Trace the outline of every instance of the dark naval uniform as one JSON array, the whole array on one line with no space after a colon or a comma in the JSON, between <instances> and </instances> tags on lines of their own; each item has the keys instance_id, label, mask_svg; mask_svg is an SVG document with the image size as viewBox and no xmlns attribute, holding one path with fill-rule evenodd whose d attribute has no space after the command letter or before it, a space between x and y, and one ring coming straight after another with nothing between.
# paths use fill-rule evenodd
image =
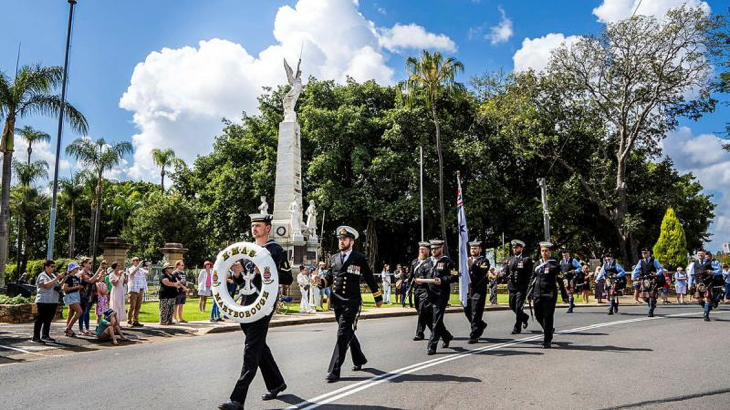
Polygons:
<instances>
[{"instance_id":1,"label":"dark naval uniform","mask_svg":"<svg viewBox=\"0 0 730 410\"><path fill-rule=\"evenodd\" d=\"M427 302L430 308L432 317L432 333L428 343L428 353L434 355L439 339L443 339L443 347L448 347L454 336L445 328L443 321L446 307L449 301L451 290L451 284L456 278L450 273L455 266L453 262L448 256L443 255L437 258L432 258L433 264L429 273L427 279L432 279L439 278L441 282L438 286L434 283L428 283ZM434 242L432 242L432 247L434 246Z\"/></svg>"},{"instance_id":2,"label":"dark naval uniform","mask_svg":"<svg viewBox=\"0 0 730 410\"><path fill-rule=\"evenodd\" d=\"M488 324L482 320L488 289L489 280L488 275L490 267L490 263L485 256L480 255L474 259L470 258L468 263L470 280L467 304L464 308L464 312L471 325L470 338L470 343L474 343L480 338Z\"/></svg>"},{"instance_id":3,"label":"dark naval uniform","mask_svg":"<svg viewBox=\"0 0 730 410\"><path fill-rule=\"evenodd\" d=\"M511 256L502 276L508 278L509 303L510 309L516 314L516 321L512 333L517 334L521 333L521 327L527 328L529 316L523 310L525 303L527 290L533 271L533 262L530 258L521 254Z\"/></svg>"},{"instance_id":4,"label":"dark naval uniform","mask_svg":"<svg viewBox=\"0 0 730 410\"><path fill-rule=\"evenodd\" d=\"M275 398L277 393L286 387L283 377L266 342L266 338L270 321L275 312L275 308L271 314L251 323L240 323L241 328L245 336L242 372L229 399L242 405L245 401L249 386L259 368L260 369L267 389ZM271 238L264 246L269 252L277 268L280 284L287 285L291 284L293 280L286 253L281 246ZM252 281L257 291L251 295L247 295L240 304L247 305L254 303L258 296L258 292L262 287L262 281L261 274L256 274ZM271 215L266 215L264 219L252 217L252 222L270 220ZM234 281L241 285L244 281L241 274L238 278L234 276ZM221 407L225 408L237 408L235 407Z\"/></svg>"},{"instance_id":5,"label":"dark naval uniform","mask_svg":"<svg viewBox=\"0 0 730 410\"><path fill-rule=\"evenodd\" d=\"M558 295L559 279L558 277L561 272L560 265L554 258L550 257L547 261L541 260L534 270L533 274L529 287L528 294L534 303L534 311L535 317L543 329L544 336L543 347L549 348L553 337L554 327L554 314ZM567 299L567 292L561 286L561 291L563 299Z\"/></svg>"},{"instance_id":6,"label":"dark naval uniform","mask_svg":"<svg viewBox=\"0 0 730 410\"><path fill-rule=\"evenodd\" d=\"M363 278L373 294L376 303L382 300L382 296L366 258L364 254L351 250L348 257L343 251L333 255L330 260L330 271L323 279L319 287L323 288L332 285L332 304L338 325L337 340L328 369L328 381L335 381L339 378L342 366L349 346L354 366L358 368L368 362L363 353L359 342L355 334L355 324L362 302L360 287L360 282Z\"/></svg>"},{"instance_id":7,"label":"dark naval uniform","mask_svg":"<svg viewBox=\"0 0 730 410\"><path fill-rule=\"evenodd\" d=\"M432 310L428 302L428 284L418 284L414 282L416 278L427 279L433 266L433 262L432 258L428 257L422 260L418 259L413 260L411 264L410 275L409 281L412 283L411 288L415 298L416 307L418 314L418 320L416 332L414 340L421 340L425 338L424 332L426 327L433 332L432 315Z\"/></svg>"}]
</instances>

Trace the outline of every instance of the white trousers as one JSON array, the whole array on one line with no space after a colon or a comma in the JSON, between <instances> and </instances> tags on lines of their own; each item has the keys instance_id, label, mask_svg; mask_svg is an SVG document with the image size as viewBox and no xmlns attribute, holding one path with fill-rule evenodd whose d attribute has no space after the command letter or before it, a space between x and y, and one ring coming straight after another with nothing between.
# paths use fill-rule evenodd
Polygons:
<instances>
[{"instance_id":1,"label":"white trousers","mask_svg":"<svg viewBox=\"0 0 730 410\"><path fill-rule=\"evenodd\" d=\"M300 287L301 295L301 299L299 311L301 313L307 313L311 311L311 308L309 302L309 291L304 289L303 287Z\"/></svg>"}]
</instances>

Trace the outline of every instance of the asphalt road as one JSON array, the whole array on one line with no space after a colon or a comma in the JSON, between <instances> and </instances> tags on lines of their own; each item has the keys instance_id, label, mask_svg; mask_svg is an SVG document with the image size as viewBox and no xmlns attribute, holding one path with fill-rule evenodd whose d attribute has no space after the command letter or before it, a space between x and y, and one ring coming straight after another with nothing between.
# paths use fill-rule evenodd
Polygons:
<instances>
[{"instance_id":1,"label":"asphalt road","mask_svg":"<svg viewBox=\"0 0 730 410\"><path fill-rule=\"evenodd\" d=\"M468 326L463 314L446 314L446 326L458 337L447 350L440 348L436 356L426 356L426 343L411 341L415 325L415 316L362 321L357 333L369 362L361 372L350 372L349 357L339 383L329 384L323 380L335 340L336 325L332 323L293 326L270 329L268 340L289 387L276 401L264 402L259 399L266 389L259 374L251 387L245 408L345 408L384 409L391 408L430 409L533 408L537 409L632 408L683 408L730 409L730 378L727 371L727 350L730 345L730 307L713 312L713 323L702 322L700 306L659 306L656 318L646 318L646 307L622 306L620 314L607 317L604 308L585 307L570 315L560 309L556 316L555 348L546 351L539 347L542 338L536 321L521 335L509 335L514 317L510 311L488 312L486 339L475 345L466 345ZM0 408L7 409L172 409L213 409L228 396L240 369L242 358L242 333L229 333L191 337L167 338L162 341L66 355L0 366Z\"/></svg>"}]
</instances>

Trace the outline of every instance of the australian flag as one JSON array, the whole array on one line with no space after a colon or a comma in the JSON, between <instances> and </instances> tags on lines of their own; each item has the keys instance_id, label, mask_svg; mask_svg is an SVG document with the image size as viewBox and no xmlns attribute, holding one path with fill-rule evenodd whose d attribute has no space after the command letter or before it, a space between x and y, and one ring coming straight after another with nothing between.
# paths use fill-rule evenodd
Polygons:
<instances>
[{"instance_id":1,"label":"australian flag","mask_svg":"<svg viewBox=\"0 0 730 410\"><path fill-rule=\"evenodd\" d=\"M459 176L457 174L457 183L458 187L457 194L457 205L459 232L459 295L462 306L466 307L470 280L468 262L468 233L461 185Z\"/></svg>"}]
</instances>

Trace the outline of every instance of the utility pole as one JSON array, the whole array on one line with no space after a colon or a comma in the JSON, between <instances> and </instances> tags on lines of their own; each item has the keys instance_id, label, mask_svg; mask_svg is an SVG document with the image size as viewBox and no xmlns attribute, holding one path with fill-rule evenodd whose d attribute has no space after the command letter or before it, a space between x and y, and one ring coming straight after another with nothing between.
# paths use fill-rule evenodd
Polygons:
<instances>
[{"instance_id":1,"label":"utility pole","mask_svg":"<svg viewBox=\"0 0 730 410\"><path fill-rule=\"evenodd\" d=\"M59 166L61 151L61 144L63 127L64 111L65 104L69 61L69 56L74 10L77 0L67 0L70 6L69 10L67 32L65 54L63 77L62 82L61 105L59 109L59 113L56 151L51 209L50 210L50 218L47 249L47 259L53 259L53 254L55 230L57 205L57 199ZM94 256L96 254L94 249Z\"/></svg>"},{"instance_id":2,"label":"utility pole","mask_svg":"<svg viewBox=\"0 0 730 410\"><path fill-rule=\"evenodd\" d=\"M421 235L421 241L424 242L424 215L423 192L423 147L421 146L419 147L420 155L420 182L419 180L420 186L420 213Z\"/></svg>"},{"instance_id":3,"label":"utility pole","mask_svg":"<svg viewBox=\"0 0 730 410\"><path fill-rule=\"evenodd\" d=\"M544 228L544 241L550 241L550 219L548 207L547 190L546 182L545 178L539 178L537 181L541 189L541 198L543 210Z\"/></svg>"}]
</instances>

